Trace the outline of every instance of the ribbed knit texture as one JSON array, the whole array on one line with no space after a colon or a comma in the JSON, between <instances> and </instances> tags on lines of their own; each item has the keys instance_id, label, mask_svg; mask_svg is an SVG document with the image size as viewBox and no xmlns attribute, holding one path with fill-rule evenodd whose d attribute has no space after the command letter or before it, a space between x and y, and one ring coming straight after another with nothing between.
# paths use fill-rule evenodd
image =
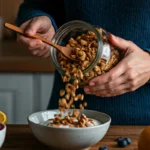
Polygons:
<instances>
[{"instance_id":1,"label":"ribbed knit texture","mask_svg":"<svg viewBox=\"0 0 150 150\"><path fill-rule=\"evenodd\" d=\"M91 23L89 24L98 25L105 29L109 32L128 40L132 41L144 50L150 51L150 0L126 0L122 1L118 0L64 0L65 11L66 13L65 20L60 23L77 19L85 21ZM103 98L90 95L85 95L85 99L88 103L87 109L90 109L99 111L104 112L110 115L112 119L112 124L116 124L123 125L121 124L130 125L146 125L150 124L150 84L146 84L134 92L127 93L120 96L108 98ZM52 4L52 2L48 0L31 0L26 0L26 3L21 6L18 17L18 25L29 19L35 16L46 15L51 18L55 16L52 8L58 9L58 7ZM65 87L59 74L56 70L55 76L54 85L51 98L48 109L58 108L59 90ZM84 93L82 88L77 91L78 92ZM56 19L55 17L52 21L54 25L55 24L54 20ZM60 18L62 18L62 13L60 13ZM59 2L57 2L57 3L59 7Z\"/></svg>"}]
</instances>

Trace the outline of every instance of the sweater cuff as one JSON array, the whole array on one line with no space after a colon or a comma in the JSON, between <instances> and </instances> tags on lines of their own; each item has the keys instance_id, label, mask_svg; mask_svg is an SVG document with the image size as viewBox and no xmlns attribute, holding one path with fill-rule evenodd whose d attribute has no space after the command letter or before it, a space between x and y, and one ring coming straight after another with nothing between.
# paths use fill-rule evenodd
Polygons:
<instances>
[{"instance_id":1,"label":"sweater cuff","mask_svg":"<svg viewBox=\"0 0 150 150\"><path fill-rule=\"evenodd\" d=\"M144 51L149 53L150 55L150 48L144 48Z\"/></svg>"},{"instance_id":2,"label":"sweater cuff","mask_svg":"<svg viewBox=\"0 0 150 150\"><path fill-rule=\"evenodd\" d=\"M150 49L148 48L147 49L143 49L150 54ZM150 79L149 81L146 83L150 83Z\"/></svg>"},{"instance_id":3,"label":"sweater cuff","mask_svg":"<svg viewBox=\"0 0 150 150\"><path fill-rule=\"evenodd\" d=\"M40 10L34 9L36 10L32 9L27 9L29 10L23 10L19 12L17 19L17 25L20 26L20 25L28 20L30 20L32 18L40 16L45 16L49 17L55 30L55 32L58 28L54 19L48 14Z\"/></svg>"},{"instance_id":4,"label":"sweater cuff","mask_svg":"<svg viewBox=\"0 0 150 150\"><path fill-rule=\"evenodd\" d=\"M144 48L143 50L148 53L150 54L150 48ZM150 79L149 81L146 83L150 83Z\"/></svg>"}]
</instances>

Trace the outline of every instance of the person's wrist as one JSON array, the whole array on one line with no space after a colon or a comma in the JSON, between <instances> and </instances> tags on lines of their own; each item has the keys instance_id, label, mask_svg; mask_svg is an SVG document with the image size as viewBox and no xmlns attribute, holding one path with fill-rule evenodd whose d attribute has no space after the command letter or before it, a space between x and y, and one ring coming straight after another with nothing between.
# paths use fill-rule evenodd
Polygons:
<instances>
[{"instance_id":1,"label":"person's wrist","mask_svg":"<svg viewBox=\"0 0 150 150\"><path fill-rule=\"evenodd\" d=\"M55 21L53 17L47 13L44 12L44 11L32 8L28 8L26 9L22 9L25 11L22 11L20 10L17 17L17 23L16 21L17 25L18 26L19 26L28 20L29 20L35 17L46 16L50 19L55 30L55 32L58 28Z\"/></svg>"},{"instance_id":2,"label":"person's wrist","mask_svg":"<svg viewBox=\"0 0 150 150\"><path fill-rule=\"evenodd\" d=\"M150 49L148 48L144 48L143 50L147 53L149 54L150 57Z\"/></svg>"},{"instance_id":3,"label":"person's wrist","mask_svg":"<svg viewBox=\"0 0 150 150\"><path fill-rule=\"evenodd\" d=\"M54 19L52 19L54 18L49 15L46 16L50 19L50 20L55 30L55 32L58 28Z\"/></svg>"},{"instance_id":4,"label":"person's wrist","mask_svg":"<svg viewBox=\"0 0 150 150\"><path fill-rule=\"evenodd\" d=\"M144 50L149 55L149 62L150 62L150 49L144 49ZM148 83L150 83L150 73L149 73L149 80L148 80ZM150 64L150 63L149 64Z\"/></svg>"}]
</instances>

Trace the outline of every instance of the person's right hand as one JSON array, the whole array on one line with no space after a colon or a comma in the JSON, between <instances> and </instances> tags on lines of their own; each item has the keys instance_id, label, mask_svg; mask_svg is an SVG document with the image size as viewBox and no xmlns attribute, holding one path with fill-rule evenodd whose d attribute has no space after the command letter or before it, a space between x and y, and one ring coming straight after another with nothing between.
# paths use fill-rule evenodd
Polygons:
<instances>
[{"instance_id":1,"label":"person's right hand","mask_svg":"<svg viewBox=\"0 0 150 150\"><path fill-rule=\"evenodd\" d=\"M55 31L51 21L47 16L40 16L31 19L27 21L20 26L25 32L28 35L33 35L37 33L41 35L43 37L49 40L51 40L53 36L55 33ZM50 55L49 48L50 50L50 46L49 45L42 42L41 40L37 39L29 38L22 35L18 35L17 38L18 43L22 44L24 46L34 55L39 56L45 58L49 56Z\"/></svg>"}]
</instances>

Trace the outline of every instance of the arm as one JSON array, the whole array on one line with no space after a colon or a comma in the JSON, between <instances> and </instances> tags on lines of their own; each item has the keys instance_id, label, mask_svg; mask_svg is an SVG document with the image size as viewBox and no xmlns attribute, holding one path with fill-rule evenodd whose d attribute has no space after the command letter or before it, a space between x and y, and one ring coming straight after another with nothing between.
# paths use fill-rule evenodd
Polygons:
<instances>
[{"instance_id":1,"label":"arm","mask_svg":"<svg viewBox=\"0 0 150 150\"><path fill-rule=\"evenodd\" d=\"M58 24L62 21L62 17L61 17L61 19L58 15L58 11L59 5L60 7L62 2L63 4L63 0L57 2L57 0L53 1L47 0L24 0L19 9L17 21L17 24L24 30L26 34L31 35L38 33L42 36L50 40L52 40L51 39L55 33L55 31L57 28L56 24L53 18L54 17L56 21L57 19ZM26 37L22 36L23 35L18 35L17 40L20 43L29 50L32 54L37 56L44 57L44 58L49 56L49 45L46 44L39 40ZM63 16L63 11L62 10L61 15L62 16ZM59 4L58 8L57 6L56 8L58 2Z\"/></svg>"},{"instance_id":2,"label":"arm","mask_svg":"<svg viewBox=\"0 0 150 150\"><path fill-rule=\"evenodd\" d=\"M52 22L53 25L56 30L57 28L56 24L53 18L48 14L46 10L48 9L45 7L46 8L42 7L46 5L43 5L41 0L24 0L24 1L20 6L17 18L17 23L20 27L20 25L28 20L30 20L32 18L40 16L45 16L49 17Z\"/></svg>"},{"instance_id":3,"label":"arm","mask_svg":"<svg viewBox=\"0 0 150 150\"><path fill-rule=\"evenodd\" d=\"M54 0L56 1L46 0L24 0L24 1L20 6L17 19L17 23L19 26L23 23L32 18L40 16L45 16L49 17L52 22L53 25L56 30L56 23L59 26L63 24L65 19L64 20L65 13L64 8L64 4L63 0L58 0L60 1ZM60 17L60 13L58 13L61 12L61 16ZM59 12L57 11L59 10Z\"/></svg>"}]
</instances>

